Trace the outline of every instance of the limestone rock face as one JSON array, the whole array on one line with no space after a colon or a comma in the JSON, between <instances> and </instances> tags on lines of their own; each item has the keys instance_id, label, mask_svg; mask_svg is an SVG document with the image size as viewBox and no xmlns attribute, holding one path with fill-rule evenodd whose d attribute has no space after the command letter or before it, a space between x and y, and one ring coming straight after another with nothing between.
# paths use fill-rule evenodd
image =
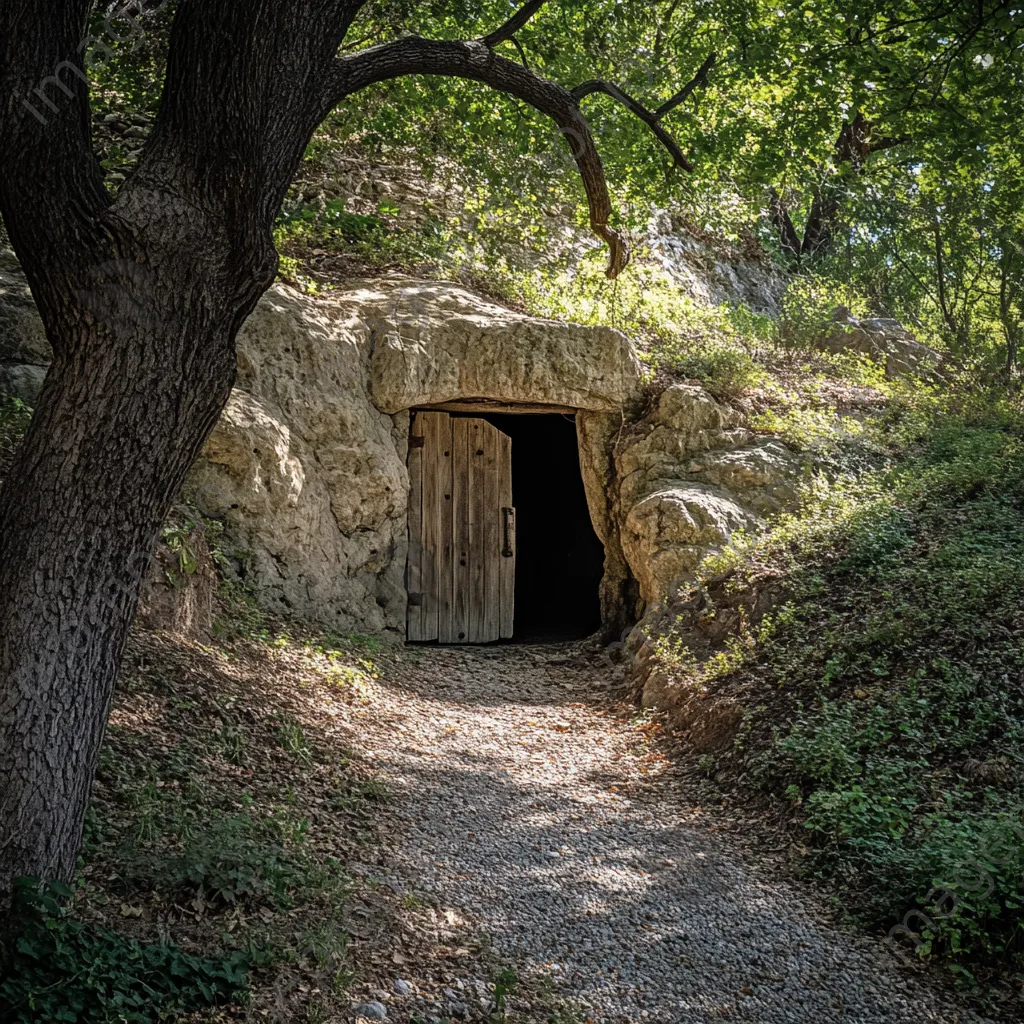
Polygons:
<instances>
[{"instance_id":1,"label":"limestone rock face","mask_svg":"<svg viewBox=\"0 0 1024 1024\"><path fill-rule=\"evenodd\" d=\"M609 627L654 612L677 583L692 576L700 561L796 498L802 470L799 460L780 442L755 436L741 415L695 385L675 384L653 398L642 410L640 365L627 339L617 331L536 319L502 308L457 286L393 276L359 282L315 299L278 284L265 295L239 334L237 386L185 486L185 497L205 514L224 523L221 546L238 576L253 587L263 606L347 631L405 636L408 478L406 467L410 408L456 400L481 399L576 408L581 468L592 520L606 551L602 606ZM33 401L50 356L45 338L22 275L0 259L0 388ZM156 615L160 593L146 598Z\"/></svg>"},{"instance_id":2,"label":"limestone rock face","mask_svg":"<svg viewBox=\"0 0 1024 1024\"><path fill-rule=\"evenodd\" d=\"M763 526L766 516L795 504L806 469L799 458L778 440L759 438L746 426L742 414L717 402L698 385L677 385L664 391L621 441L614 455L620 487L621 546L639 586L638 624L627 640L631 678L643 705L667 711L677 727L686 731L690 742L697 751L712 751L730 743L739 720L739 709L732 704L701 701L662 669L648 638L675 624L687 600L686 584L692 582L703 559L724 549L739 532L753 533Z\"/></svg>"},{"instance_id":3,"label":"limestone rock face","mask_svg":"<svg viewBox=\"0 0 1024 1024\"><path fill-rule=\"evenodd\" d=\"M185 486L185 496L204 513L225 523L222 544L232 565L268 609L314 619L347 631L404 634L408 482L406 467L410 407L468 398L570 406L584 411L579 426L581 454L595 526L609 549L605 592L611 609L630 573L611 523L613 501L609 447L621 424L623 407L640 389L640 369L632 348L620 332L536 319L512 312L455 286L394 276L352 283L347 289L314 299L278 284L265 295L238 335L238 384ZM0 259L0 390L34 402L51 356L26 283L14 261ZM147 596L146 610L160 603Z\"/></svg>"},{"instance_id":4,"label":"limestone rock face","mask_svg":"<svg viewBox=\"0 0 1024 1024\"><path fill-rule=\"evenodd\" d=\"M371 393L376 406L389 414L414 406L473 397L515 402L560 405L600 412L618 411L636 390L639 374L638 360L624 334L609 328L594 328L528 317L505 309L456 287L413 281L372 297L374 342L371 363Z\"/></svg>"},{"instance_id":5,"label":"limestone rock face","mask_svg":"<svg viewBox=\"0 0 1024 1024\"><path fill-rule=\"evenodd\" d=\"M740 500L749 508L761 516L776 512L792 504L798 496L798 487L802 473L800 461L783 443L773 440L758 440L735 449L708 452L691 459L687 465L687 472L695 478L738 495Z\"/></svg>"},{"instance_id":6,"label":"limestone rock face","mask_svg":"<svg viewBox=\"0 0 1024 1024\"><path fill-rule=\"evenodd\" d=\"M648 224L646 243L652 255L674 282L696 302L706 306L724 303L743 304L754 310L772 315L777 314L789 277L766 258L735 250L726 254L721 248L697 237L667 211L656 211Z\"/></svg>"},{"instance_id":7,"label":"limestone rock face","mask_svg":"<svg viewBox=\"0 0 1024 1024\"><path fill-rule=\"evenodd\" d=\"M678 486L657 491L641 499L628 512L622 536L623 548L639 582L641 595L649 607L668 596L671 588L692 578L703 557L712 551L721 550L737 531L753 529L757 524L757 518L722 491L699 485L685 485L680 482Z\"/></svg>"},{"instance_id":8,"label":"limestone rock face","mask_svg":"<svg viewBox=\"0 0 1024 1024\"><path fill-rule=\"evenodd\" d=\"M826 351L837 353L851 351L865 354L883 363L887 377L894 378L937 367L941 361L941 354L917 340L912 333L896 320L884 318L859 319L852 316L844 306L836 310L836 328L821 341L819 347Z\"/></svg>"},{"instance_id":9,"label":"limestone rock face","mask_svg":"<svg viewBox=\"0 0 1024 1024\"><path fill-rule=\"evenodd\" d=\"M396 278L361 282L325 298L310 299L279 284L266 295L238 336L238 384L189 481L193 499L201 510L223 520L239 566L272 610L297 614L361 633L404 632L408 481L406 467L410 407L466 398L567 405L598 412L618 408L638 388L639 368L627 341L618 332L538 320L512 313L454 286ZM594 512L600 518L603 494L596 491ZM608 457L595 450L591 458L597 465Z\"/></svg>"},{"instance_id":10,"label":"limestone rock face","mask_svg":"<svg viewBox=\"0 0 1024 1024\"><path fill-rule=\"evenodd\" d=\"M616 463L623 507L631 506L644 495L652 492L659 482L669 482L686 478L682 469L694 455L716 449L732 449L752 441L755 435L745 427L741 413L719 403L700 386L680 384L668 388L658 395L650 411L633 426L617 448Z\"/></svg>"},{"instance_id":11,"label":"limestone rock face","mask_svg":"<svg viewBox=\"0 0 1024 1024\"><path fill-rule=\"evenodd\" d=\"M765 516L795 502L804 470L798 457L778 441L760 439L746 427L742 413L721 404L697 385L675 385L664 391L620 443L615 455L622 520L621 545L638 583L646 612L663 602L677 586L691 579L703 557L723 549L737 531L754 531Z\"/></svg>"},{"instance_id":12,"label":"limestone rock face","mask_svg":"<svg viewBox=\"0 0 1024 1024\"><path fill-rule=\"evenodd\" d=\"M368 364L372 334L351 297L313 301L279 284L268 292L238 335L239 382L186 486L199 510L225 520L225 532L245 578L254 584L270 609L313 618L347 630L374 632L404 628L405 602L403 587L407 485L404 438L392 418L375 409L368 395Z\"/></svg>"}]
</instances>

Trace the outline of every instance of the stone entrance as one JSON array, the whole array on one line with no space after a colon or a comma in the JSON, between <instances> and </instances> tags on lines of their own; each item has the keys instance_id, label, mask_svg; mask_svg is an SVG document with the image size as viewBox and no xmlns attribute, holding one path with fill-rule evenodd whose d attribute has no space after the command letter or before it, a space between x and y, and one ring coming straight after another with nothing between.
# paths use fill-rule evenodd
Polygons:
<instances>
[{"instance_id":1,"label":"stone entrance","mask_svg":"<svg viewBox=\"0 0 1024 1024\"><path fill-rule=\"evenodd\" d=\"M707 554L721 549L737 530L754 531L766 515L794 502L804 466L782 442L753 432L740 409L717 402L696 381L646 388L636 354L625 336L611 328L582 326L525 316L452 285L395 276L354 283L313 299L279 283L266 294L239 334L237 385L184 490L183 499L224 526L219 542L228 573L247 586L268 610L318 621L343 633L406 637L410 418L412 410L432 406L456 415L477 415L503 430L496 417L571 416L575 422L575 448L589 522L605 554L599 590L600 621L606 633L617 633L661 605ZM0 387L32 404L49 360L45 338L21 272L0 262Z\"/></svg>"},{"instance_id":2,"label":"stone entrance","mask_svg":"<svg viewBox=\"0 0 1024 1024\"><path fill-rule=\"evenodd\" d=\"M409 443L412 411L428 407L459 415L497 416L518 413L575 416L579 470L592 528L607 551L600 597L606 620L623 607L620 595L629 573L613 527L611 446L640 383L639 365L627 340L619 331L539 320L511 311L454 286L398 278L360 283L345 292L312 299L279 285L268 293L239 335L239 383L190 480L190 497L205 512L224 520L238 573L255 586L270 609L313 618L346 632L406 634L409 586L406 579L408 547Z\"/></svg>"}]
</instances>

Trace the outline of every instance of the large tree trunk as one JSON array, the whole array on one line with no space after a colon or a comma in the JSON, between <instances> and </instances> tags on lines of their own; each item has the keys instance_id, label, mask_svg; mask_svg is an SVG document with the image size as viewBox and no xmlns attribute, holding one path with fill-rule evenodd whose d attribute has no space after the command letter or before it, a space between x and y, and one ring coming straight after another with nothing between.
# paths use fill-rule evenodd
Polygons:
<instances>
[{"instance_id":1,"label":"large tree trunk","mask_svg":"<svg viewBox=\"0 0 1024 1024\"><path fill-rule=\"evenodd\" d=\"M297 103L323 74L360 3L355 0L299 0L242 5L222 0L179 6L161 111L140 167L114 200L91 150L87 78L79 69L91 0L58 0L52 10L31 0L0 0L0 211L27 276L53 349L53 360L20 456L0 491L0 915L13 878L23 875L68 881L72 876L116 674L156 533L230 392L235 372L234 335L277 271L270 233L276 211L318 118L318 102ZM35 100L36 117L18 97Z\"/></svg>"},{"instance_id":2,"label":"large tree trunk","mask_svg":"<svg viewBox=\"0 0 1024 1024\"><path fill-rule=\"evenodd\" d=\"M233 340L240 312L226 305L216 312L200 301L181 275L115 260L90 274L95 286L69 298L64 308L43 310L56 351L24 448L0 495L0 637L0 893L20 874L69 880L75 868L83 821L119 662L155 537L176 492L230 393L235 367Z\"/></svg>"}]
</instances>

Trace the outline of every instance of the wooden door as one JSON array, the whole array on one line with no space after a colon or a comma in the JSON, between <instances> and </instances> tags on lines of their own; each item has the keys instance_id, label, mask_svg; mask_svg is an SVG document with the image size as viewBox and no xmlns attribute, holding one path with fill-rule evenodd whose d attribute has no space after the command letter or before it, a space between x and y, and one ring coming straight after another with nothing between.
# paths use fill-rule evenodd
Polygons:
<instances>
[{"instance_id":1,"label":"wooden door","mask_svg":"<svg viewBox=\"0 0 1024 1024\"><path fill-rule=\"evenodd\" d=\"M515 522L511 483L511 439L485 420L439 412L419 412L414 415L408 463L410 478L407 639L412 640L438 640L443 643L482 643L512 637L514 608Z\"/></svg>"}]
</instances>

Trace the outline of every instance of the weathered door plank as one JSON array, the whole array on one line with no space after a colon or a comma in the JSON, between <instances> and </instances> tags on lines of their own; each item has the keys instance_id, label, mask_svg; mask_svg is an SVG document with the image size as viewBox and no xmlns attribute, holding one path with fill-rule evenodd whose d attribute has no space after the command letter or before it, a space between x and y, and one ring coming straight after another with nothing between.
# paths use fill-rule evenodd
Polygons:
<instances>
[{"instance_id":1,"label":"weathered door plank","mask_svg":"<svg viewBox=\"0 0 1024 1024\"><path fill-rule=\"evenodd\" d=\"M442 412L418 412L414 416L408 467L410 475L408 586L410 598L407 635L410 640L438 640L443 643L483 643L512 636L514 599L514 555L505 554L506 544L511 504L511 439L482 418L454 418Z\"/></svg>"},{"instance_id":2,"label":"weathered door plank","mask_svg":"<svg viewBox=\"0 0 1024 1024\"><path fill-rule=\"evenodd\" d=\"M437 482L435 496L438 524L436 566L436 585L439 639L446 624L450 622L454 594L453 589L454 582L452 569L453 555L452 512L453 494L453 469L452 420L448 414L436 424L434 464Z\"/></svg>"},{"instance_id":3,"label":"weathered door plank","mask_svg":"<svg viewBox=\"0 0 1024 1024\"><path fill-rule=\"evenodd\" d=\"M482 549L484 553L484 591L482 599L481 632L481 642L497 641L500 637L500 578L502 554L500 487L500 451L502 432L485 421L483 436L483 485L482 489L483 525Z\"/></svg>"},{"instance_id":4,"label":"weathered door plank","mask_svg":"<svg viewBox=\"0 0 1024 1024\"><path fill-rule=\"evenodd\" d=\"M450 547L450 517L445 494L446 479L450 479L450 445L451 417L443 413L425 413L422 426L424 441L422 465L423 469L423 546L421 558L421 581L423 588L421 616L421 631L426 639L438 639L440 621L446 614L451 601L451 575L446 570L446 545Z\"/></svg>"},{"instance_id":5,"label":"weathered door plank","mask_svg":"<svg viewBox=\"0 0 1024 1024\"><path fill-rule=\"evenodd\" d=\"M452 511L453 555L453 597L449 627L440 637L441 643L467 643L469 638L470 598L470 511L469 420L457 417L452 423L453 506Z\"/></svg>"},{"instance_id":6,"label":"weathered door plank","mask_svg":"<svg viewBox=\"0 0 1024 1024\"><path fill-rule=\"evenodd\" d=\"M480 419L468 420L467 456L469 469L469 626L467 639L472 643L486 642L489 638L486 634L486 575L489 562L496 557L486 546L486 517L485 502L488 472L487 455L487 439L489 432L494 429L489 423Z\"/></svg>"}]
</instances>

